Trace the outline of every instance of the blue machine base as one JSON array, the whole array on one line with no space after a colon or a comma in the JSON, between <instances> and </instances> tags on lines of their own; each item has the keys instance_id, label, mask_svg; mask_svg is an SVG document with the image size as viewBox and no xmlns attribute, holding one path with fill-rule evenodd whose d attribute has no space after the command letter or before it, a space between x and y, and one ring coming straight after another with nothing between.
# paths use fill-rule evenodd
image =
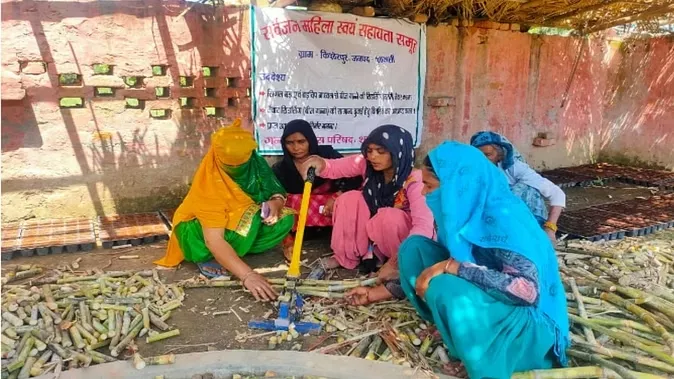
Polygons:
<instances>
[{"instance_id":1,"label":"blue machine base","mask_svg":"<svg viewBox=\"0 0 674 379\"><path fill-rule=\"evenodd\" d=\"M291 323L293 323L296 331L301 334L315 332L319 332L322 326L318 323L304 322L297 321L301 314L301 310L304 304L302 297L299 294L293 293L290 301L284 301L279 304L279 313L278 318L271 320L250 321L248 324L249 328L266 330L271 331L287 331ZM290 307L294 301L294 307Z\"/></svg>"}]
</instances>

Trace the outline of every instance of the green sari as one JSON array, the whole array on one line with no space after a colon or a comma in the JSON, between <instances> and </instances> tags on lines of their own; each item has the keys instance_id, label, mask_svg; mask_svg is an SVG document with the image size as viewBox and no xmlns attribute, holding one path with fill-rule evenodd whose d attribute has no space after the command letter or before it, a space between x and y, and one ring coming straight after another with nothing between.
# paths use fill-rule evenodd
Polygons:
<instances>
[{"instance_id":1,"label":"green sari","mask_svg":"<svg viewBox=\"0 0 674 379\"><path fill-rule=\"evenodd\" d=\"M284 207L278 221L273 225L266 225L262 221L260 204L268 200L275 194L287 194L276 178L268 164L257 152L253 152L248 162L239 166L224 166L223 169L238 186L256 203L248 208L235 230L225 230L224 238L232 247L240 258L250 253L262 253L278 245L288 235L294 223L294 212ZM201 225L197 219L179 223L175 228L174 231L184 255L185 260L197 263L212 260L213 256L206 245Z\"/></svg>"}]
</instances>

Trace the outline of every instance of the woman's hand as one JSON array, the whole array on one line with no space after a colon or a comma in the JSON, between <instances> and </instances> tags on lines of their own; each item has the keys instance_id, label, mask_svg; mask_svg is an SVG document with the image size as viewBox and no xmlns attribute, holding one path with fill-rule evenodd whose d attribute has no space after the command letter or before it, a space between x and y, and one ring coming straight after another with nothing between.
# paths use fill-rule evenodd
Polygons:
<instances>
[{"instance_id":1,"label":"woman's hand","mask_svg":"<svg viewBox=\"0 0 674 379\"><path fill-rule=\"evenodd\" d=\"M393 262L392 260L389 260L381 267L377 273L377 283L383 283L395 279L399 278L399 271L397 267L397 262Z\"/></svg>"},{"instance_id":2,"label":"woman's hand","mask_svg":"<svg viewBox=\"0 0 674 379\"><path fill-rule=\"evenodd\" d=\"M355 306L366 305L370 303L370 299L369 294L370 288L366 287L357 287L345 293L345 298L348 303Z\"/></svg>"},{"instance_id":3,"label":"woman's hand","mask_svg":"<svg viewBox=\"0 0 674 379\"><path fill-rule=\"evenodd\" d=\"M334 198L329 198L323 207L322 214L323 216L328 217L332 216L335 200Z\"/></svg>"},{"instance_id":4,"label":"woman's hand","mask_svg":"<svg viewBox=\"0 0 674 379\"><path fill-rule=\"evenodd\" d=\"M552 242L553 246L557 244L556 233L556 232L550 229L546 228L544 228L544 230L551 242Z\"/></svg>"},{"instance_id":5,"label":"woman's hand","mask_svg":"<svg viewBox=\"0 0 674 379\"><path fill-rule=\"evenodd\" d=\"M325 159L319 156L315 155L307 158L305 161L301 163L299 172L302 176L302 178L306 180L307 175L310 167L314 167L316 175L319 176L321 172L325 169L326 163Z\"/></svg>"},{"instance_id":6,"label":"woman's hand","mask_svg":"<svg viewBox=\"0 0 674 379\"><path fill-rule=\"evenodd\" d=\"M284 205L283 199L275 198L267 202L270 210L269 215L262 221L267 225L271 225L275 224L278 220L282 209Z\"/></svg>"},{"instance_id":7,"label":"woman's hand","mask_svg":"<svg viewBox=\"0 0 674 379\"><path fill-rule=\"evenodd\" d=\"M449 262L448 260L444 260L433 265L425 269L417 278L415 287L415 291L417 295L423 299L428 288L431 280L432 279L437 276L444 273L450 273L455 275L458 271L458 263L455 261ZM449 271L445 271L445 267L447 267Z\"/></svg>"},{"instance_id":8,"label":"woman's hand","mask_svg":"<svg viewBox=\"0 0 674 379\"><path fill-rule=\"evenodd\" d=\"M250 271L242 277L242 285L252 293L256 300L267 301L275 300L278 296L275 290L271 286L267 280L261 275L254 271Z\"/></svg>"}]
</instances>

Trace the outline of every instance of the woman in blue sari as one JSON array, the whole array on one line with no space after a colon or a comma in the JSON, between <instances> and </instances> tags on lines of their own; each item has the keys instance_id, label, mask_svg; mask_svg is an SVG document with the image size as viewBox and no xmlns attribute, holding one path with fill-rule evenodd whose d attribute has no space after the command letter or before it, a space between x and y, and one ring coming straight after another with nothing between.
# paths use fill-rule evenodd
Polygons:
<instances>
[{"instance_id":1,"label":"woman in blue sari","mask_svg":"<svg viewBox=\"0 0 674 379\"><path fill-rule=\"evenodd\" d=\"M403 291L422 317L436 325L451 356L461 361L470 378L510 378L513 372L550 368L567 364L565 352L569 344L569 326L564 292L553 247L527 206L511 192L505 177L477 148L455 142L446 142L430 152L424 163L423 174L426 201L434 216L438 231L438 242L422 236L411 236L400 246L399 257L400 280Z\"/></svg>"}]
</instances>

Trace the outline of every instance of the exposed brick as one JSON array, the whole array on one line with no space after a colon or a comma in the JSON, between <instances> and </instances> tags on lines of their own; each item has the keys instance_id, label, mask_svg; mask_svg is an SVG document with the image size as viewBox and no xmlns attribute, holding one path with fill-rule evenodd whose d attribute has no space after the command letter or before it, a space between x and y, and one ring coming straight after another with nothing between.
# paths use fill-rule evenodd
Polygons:
<instances>
[{"instance_id":1,"label":"exposed brick","mask_svg":"<svg viewBox=\"0 0 674 379\"><path fill-rule=\"evenodd\" d=\"M95 75L84 79L84 83L89 86L102 87L124 88L126 86L124 82L123 78L111 75Z\"/></svg>"},{"instance_id":2,"label":"exposed brick","mask_svg":"<svg viewBox=\"0 0 674 379\"><path fill-rule=\"evenodd\" d=\"M412 22L419 23L427 23L429 18L428 15L424 14L415 14L414 16L410 17L410 19Z\"/></svg>"},{"instance_id":3,"label":"exposed brick","mask_svg":"<svg viewBox=\"0 0 674 379\"><path fill-rule=\"evenodd\" d=\"M446 96L439 96L435 97L428 97L428 105L432 107L443 107L454 106L455 104L455 99L454 97Z\"/></svg>"},{"instance_id":4,"label":"exposed brick","mask_svg":"<svg viewBox=\"0 0 674 379\"><path fill-rule=\"evenodd\" d=\"M464 19L460 20L460 26L463 27L468 27L476 25L474 24L476 23L472 20L469 20Z\"/></svg>"},{"instance_id":5,"label":"exposed brick","mask_svg":"<svg viewBox=\"0 0 674 379\"><path fill-rule=\"evenodd\" d=\"M485 20L481 20L483 21L476 21L474 24L475 27L485 29L496 29L496 30L500 29L501 24L496 22Z\"/></svg>"},{"instance_id":6,"label":"exposed brick","mask_svg":"<svg viewBox=\"0 0 674 379\"><path fill-rule=\"evenodd\" d=\"M40 61L41 62L21 62L21 72L24 74L29 74L33 75L42 74L46 72L46 65L45 63Z\"/></svg>"},{"instance_id":7,"label":"exposed brick","mask_svg":"<svg viewBox=\"0 0 674 379\"><path fill-rule=\"evenodd\" d=\"M510 24L511 30L513 31L520 32L521 25L516 23L512 23L514 24Z\"/></svg>"},{"instance_id":8,"label":"exposed brick","mask_svg":"<svg viewBox=\"0 0 674 379\"><path fill-rule=\"evenodd\" d=\"M506 31L507 31L511 29L511 25L507 23L503 23L499 25L499 30Z\"/></svg>"},{"instance_id":9,"label":"exposed brick","mask_svg":"<svg viewBox=\"0 0 674 379\"><path fill-rule=\"evenodd\" d=\"M150 89L144 88L146 89L126 89L117 91L120 95L124 97L135 98L142 100L152 100L156 98L155 94L154 89Z\"/></svg>"},{"instance_id":10,"label":"exposed brick","mask_svg":"<svg viewBox=\"0 0 674 379\"><path fill-rule=\"evenodd\" d=\"M352 14L363 17L374 17L375 15L375 9L371 6L365 6L363 7L355 7L349 12Z\"/></svg>"},{"instance_id":11,"label":"exposed brick","mask_svg":"<svg viewBox=\"0 0 674 379\"><path fill-rule=\"evenodd\" d=\"M9 71L3 70L1 80L1 94L3 100L19 100L23 99L26 95L26 91L22 86L21 77Z\"/></svg>"},{"instance_id":12,"label":"exposed brick","mask_svg":"<svg viewBox=\"0 0 674 379\"><path fill-rule=\"evenodd\" d=\"M205 77L204 80L204 87L215 88L222 86L224 86L226 80L222 77Z\"/></svg>"},{"instance_id":13,"label":"exposed brick","mask_svg":"<svg viewBox=\"0 0 674 379\"><path fill-rule=\"evenodd\" d=\"M547 139L538 137L534 139L533 145L535 146L542 147L546 147L554 145L556 142L556 140L554 139Z\"/></svg>"}]
</instances>

